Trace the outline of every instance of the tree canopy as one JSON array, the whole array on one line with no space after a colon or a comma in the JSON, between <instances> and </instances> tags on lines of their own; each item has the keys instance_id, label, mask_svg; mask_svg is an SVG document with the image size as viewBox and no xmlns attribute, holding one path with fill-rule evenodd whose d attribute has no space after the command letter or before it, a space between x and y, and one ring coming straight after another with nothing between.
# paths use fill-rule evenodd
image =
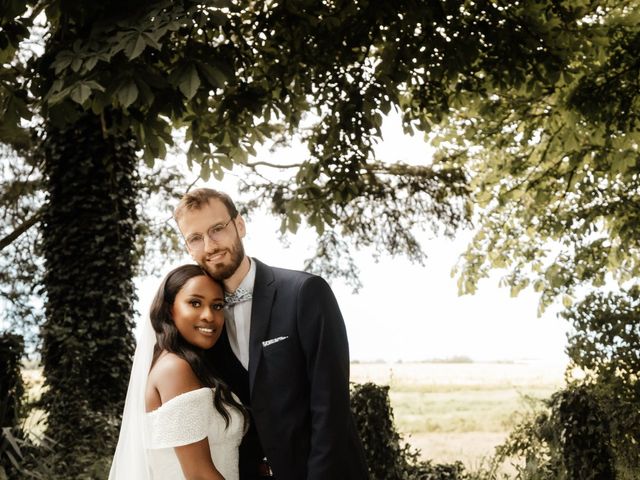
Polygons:
<instances>
[{"instance_id":1,"label":"tree canopy","mask_svg":"<svg viewBox=\"0 0 640 480\"><path fill-rule=\"evenodd\" d=\"M508 270L505 280L514 294L530 284L541 293L541 308L561 295L565 306L570 305L577 285L601 287L608 275L622 283L637 277L639 272L638 215L638 74L639 6L637 2L577 2L547 3L525 2L513 7L523 21L514 31L513 43L528 46L525 50L507 52L468 74L466 78L472 89L462 89L455 97L455 113L446 120L442 134L443 148L466 156L472 182L473 199L479 208L478 231L460 264L460 284L462 292L474 292L478 280L494 267ZM520 67L509 69L503 58L517 58Z\"/></svg>"},{"instance_id":2,"label":"tree canopy","mask_svg":"<svg viewBox=\"0 0 640 480\"><path fill-rule=\"evenodd\" d=\"M27 142L24 119L43 117L62 124L87 110L103 118L103 128L133 132L149 165L172 145L171 129L185 129L189 161L200 165L203 178L240 167L259 173L274 166L253 158L256 145L268 141L285 142L295 134L308 146L308 156L284 167L292 174L287 181L248 180L247 191L282 218L282 230L294 232L302 221L314 226L319 233L320 256L334 251L337 238L422 260L425 255L411 231L427 222L456 228L467 223L474 203L477 234L459 265L460 292L471 293L491 268L507 268L506 282L515 293L531 284L542 293L542 307L562 295L568 306L576 284L602 285L608 273L623 283L638 274L637 213L637 64L639 8L635 1L508 2L450 1L426 4L414 0L381 5L370 2L183 1L127 2L111 2L94 5L46 1L26 2L4 1L0 43L4 64L1 93L3 113L0 129L4 141L20 147ZM414 167L375 157L373 146L380 140L383 117L393 109L401 113L406 133L422 134L438 148L437 157ZM42 55L27 55L29 34L45 12L41 33L50 46ZM62 35L70 25L81 25L72 41Z\"/></svg>"}]
</instances>

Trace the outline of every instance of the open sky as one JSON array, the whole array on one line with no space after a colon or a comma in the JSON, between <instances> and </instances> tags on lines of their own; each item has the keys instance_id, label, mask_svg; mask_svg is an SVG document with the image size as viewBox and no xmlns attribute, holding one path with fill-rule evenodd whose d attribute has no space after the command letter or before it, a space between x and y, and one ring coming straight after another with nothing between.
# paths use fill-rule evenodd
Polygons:
<instances>
[{"instance_id":1,"label":"open sky","mask_svg":"<svg viewBox=\"0 0 640 480\"><path fill-rule=\"evenodd\" d=\"M458 296L456 282L449 273L465 245L465 237L454 240L442 239L427 240L424 245L429 258L425 266L413 265L404 258L386 258L374 263L369 252L357 253L363 287L357 295L341 281L330 281L342 310L349 336L352 360L416 361L457 356L467 356L477 361L532 360L548 363L567 362L564 353L566 325L551 312L537 318L537 297L532 291L525 291L515 298L511 298L507 289L498 287L498 275L482 282L477 293L472 296ZM257 219L252 216L245 241L246 252L269 264L286 268L301 269L313 246L312 234L292 237L289 246L282 245L277 238L278 221L267 217ZM160 278L147 278L139 283L140 311L145 312ZM182 260L166 266L165 271L190 259L185 256Z\"/></svg>"},{"instance_id":2,"label":"open sky","mask_svg":"<svg viewBox=\"0 0 640 480\"><path fill-rule=\"evenodd\" d=\"M429 258L425 266L414 265L403 258L382 258L377 264L369 251L356 252L363 288L355 295L351 288L340 281L330 281L341 307L348 330L352 360L416 361L465 355L477 361L507 361L530 360L547 363L565 363L566 325L551 309L543 317L537 318L537 295L528 289L515 298L511 298L508 289L498 287L499 273L482 282L475 296L458 297L456 281L450 273L471 236L471 232L463 231L454 239L434 238L425 232L420 238ZM274 266L301 269L314 248L314 234L303 228L284 245L278 239L279 220L256 211L249 219L245 248L248 254ZM421 138L404 136L397 118L392 117L385 121L383 132L385 140L377 148L377 158L387 161L399 160L411 163L429 162L431 150ZM284 163L301 161L305 148L294 147L271 154L265 148L259 152L259 159ZM138 282L139 312L145 312L161 278L145 278ZM207 186L223 190L237 198L237 178L231 173L221 181L198 182L198 186ZM181 261L166 264L165 273L175 265L190 261L186 255Z\"/></svg>"}]
</instances>

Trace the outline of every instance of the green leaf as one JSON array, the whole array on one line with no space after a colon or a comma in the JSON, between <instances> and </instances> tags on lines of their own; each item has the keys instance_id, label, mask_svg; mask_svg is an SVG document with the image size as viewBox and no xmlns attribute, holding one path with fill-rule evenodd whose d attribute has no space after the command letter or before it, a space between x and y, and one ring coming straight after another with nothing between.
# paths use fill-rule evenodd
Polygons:
<instances>
[{"instance_id":1,"label":"green leaf","mask_svg":"<svg viewBox=\"0 0 640 480\"><path fill-rule=\"evenodd\" d=\"M51 106L58 104L68 96L71 90L71 86L64 89L53 94L47 94L45 97L46 102Z\"/></svg>"},{"instance_id":2,"label":"green leaf","mask_svg":"<svg viewBox=\"0 0 640 480\"><path fill-rule=\"evenodd\" d=\"M75 57L71 63L71 68L74 72L78 72L80 69L83 63L82 59L78 57Z\"/></svg>"},{"instance_id":3,"label":"green leaf","mask_svg":"<svg viewBox=\"0 0 640 480\"><path fill-rule=\"evenodd\" d=\"M248 158L248 156L247 152L243 149L239 147L232 147L230 150L229 155L235 162L240 163L242 164L247 162Z\"/></svg>"},{"instance_id":4,"label":"green leaf","mask_svg":"<svg viewBox=\"0 0 640 480\"><path fill-rule=\"evenodd\" d=\"M213 171L214 178L219 181L221 181L224 177L224 172L219 166L215 165Z\"/></svg>"},{"instance_id":5,"label":"green leaf","mask_svg":"<svg viewBox=\"0 0 640 480\"><path fill-rule=\"evenodd\" d=\"M145 50L146 44L143 34L139 32L139 34L132 36L131 40L127 44L125 48L125 55L131 60L136 58Z\"/></svg>"},{"instance_id":6,"label":"green leaf","mask_svg":"<svg viewBox=\"0 0 640 480\"><path fill-rule=\"evenodd\" d=\"M227 80L227 79L224 73L216 67L210 64L202 63L202 62L198 64L198 69L201 73L209 85L215 88L222 88Z\"/></svg>"},{"instance_id":7,"label":"green leaf","mask_svg":"<svg viewBox=\"0 0 640 480\"><path fill-rule=\"evenodd\" d=\"M59 53L54 61L51 65L57 76L70 65L74 61L75 56L72 52L68 50L64 50Z\"/></svg>"},{"instance_id":8,"label":"green leaf","mask_svg":"<svg viewBox=\"0 0 640 480\"><path fill-rule=\"evenodd\" d=\"M150 149L146 148L148 149L144 149L143 155L143 159L145 163L146 167L153 168L155 162L155 158L153 154Z\"/></svg>"},{"instance_id":9,"label":"green leaf","mask_svg":"<svg viewBox=\"0 0 640 480\"><path fill-rule=\"evenodd\" d=\"M208 181L210 177L211 173L211 171L210 164L208 158L201 163L200 176L204 181Z\"/></svg>"},{"instance_id":10,"label":"green leaf","mask_svg":"<svg viewBox=\"0 0 640 480\"><path fill-rule=\"evenodd\" d=\"M110 105L112 100L111 97L103 93L94 94L91 104L91 110L94 114L99 115L109 105Z\"/></svg>"},{"instance_id":11,"label":"green leaf","mask_svg":"<svg viewBox=\"0 0 640 480\"><path fill-rule=\"evenodd\" d=\"M637 162L637 154L631 151L626 151L618 153L616 152L614 155L614 160L615 164L612 167L612 171L616 173L625 173L631 168L635 167Z\"/></svg>"},{"instance_id":12,"label":"green leaf","mask_svg":"<svg viewBox=\"0 0 640 480\"><path fill-rule=\"evenodd\" d=\"M164 144L153 132L148 132L146 136L146 144L154 158L163 158Z\"/></svg>"},{"instance_id":13,"label":"green leaf","mask_svg":"<svg viewBox=\"0 0 640 480\"><path fill-rule=\"evenodd\" d=\"M301 218L299 214L295 212L293 212L288 214L288 223L287 227L290 232L294 234L296 233L300 224L301 220Z\"/></svg>"},{"instance_id":14,"label":"green leaf","mask_svg":"<svg viewBox=\"0 0 640 480\"><path fill-rule=\"evenodd\" d=\"M216 159L218 160L218 164L222 167L230 171L233 167L233 163L232 158L231 159L228 155L222 154L218 155L216 155Z\"/></svg>"},{"instance_id":15,"label":"green leaf","mask_svg":"<svg viewBox=\"0 0 640 480\"><path fill-rule=\"evenodd\" d=\"M476 200L480 206L485 206L490 202L492 198L492 193L490 189L484 188L476 195Z\"/></svg>"},{"instance_id":16,"label":"green leaf","mask_svg":"<svg viewBox=\"0 0 640 480\"><path fill-rule=\"evenodd\" d=\"M150 46L156 49L156 50L160 50L162 45L158 42L157 38L161 35L155 34L156 35L146 32L143 35L145 39L145 43Z\"/></svg>"},{"instance_id":17,"label":"green leaf","mask_svg":"<svg viewBox=\"0 0 640 480\"><path fill-rule=\"evenodd\" d=\"M122 107L126 109L132 104L134 103L138 96L139 91L137 86L135 82L131 79L119 88L116 94L118 100Z\"/></svg>"},{"instance_id":18,"label":"green leaf","mask_svg":"<svg viewBox=\"0 0 640 480\"><path fill-rule=\"evenodd\" d=\"M88 81L82 82L92 90L96 90L101 92L105 92L105 88L100 84L96 81L92 80Z\"/></svg>"},{"instance_id":19,"label":"green leaf","mask_svg":"<svg viewBox=\"0 0 640 480\"><path fill-rule=\"evenodd\" d=\"M200 79L197 72L196 67L192 64L185 69L180 77L179 83L178 85L180 90L189 101L196 93L200 85Z\"/></svg>"},{"instance_id":20,"label":"green leaf","mask_svg":"<svg viewBox=\"0 0 640 480\"><path fill-rule=\"evenodd\" d=\"M100 57L96 55L94 56L89 57L84 61L83 65L84 69L83 67L84 72L90 72L96 65Z\"/></svg>"},{"instance_id":21,"label":"green leaf","mask_svg":"<svg viewBox=\"0 0 640 480\"><path fill-rule=\"evenodd\" d=\"M136 78L136 84L138 87L141 101L145 102L148 106L152 105L155 99L155 95L154 95L152 90L146 82L139 78Z\"/></svg>"},{"instance_id":22,"label":"green leaf","mask_svg":"<svg viewBox=\"0 0 640 480\"><path fill-rule=\"evenodd\" d=\"M81 105L83 105L86 100L90 97L92 89L88 85L84 83L80 83L75 86L71 89L70 96L72 100Z\"/></svg>"}]
</instances>

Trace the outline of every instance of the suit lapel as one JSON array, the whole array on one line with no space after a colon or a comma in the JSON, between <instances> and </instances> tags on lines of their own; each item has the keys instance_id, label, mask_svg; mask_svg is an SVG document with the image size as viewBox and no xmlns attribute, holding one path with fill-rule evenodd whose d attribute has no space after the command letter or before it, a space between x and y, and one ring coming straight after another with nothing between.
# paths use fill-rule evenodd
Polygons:
<instances>
[{"instance_id":1,"label":"suit lapel","mask_svg":"<svg viewBox=\"0 0 640 480\"><path fill-rule=\"evenodd\" d=\"M273 271L266 265L255 259L251 259L256 262L256 274L254 286L251 313L250 339L249 346L249 381L250 391L253 391L253 387L257 370L262 356L262 343L267 335L270 319L270 314L275 292Z\"/></svg>"},{"instance_id":2,"label":"suit lapel","mask_svg":"<svg viewBox=\"0 0 640 480\"><path fill-rule=\"evenodd\" d=\"M227 329L225 327L218 341L212 349L208 350L205 354L211 363L213 369L227 384L236 395L245 403L249 402L248 374L244 367L232 351L228 337Z\"/></svg>"}]
</instances>

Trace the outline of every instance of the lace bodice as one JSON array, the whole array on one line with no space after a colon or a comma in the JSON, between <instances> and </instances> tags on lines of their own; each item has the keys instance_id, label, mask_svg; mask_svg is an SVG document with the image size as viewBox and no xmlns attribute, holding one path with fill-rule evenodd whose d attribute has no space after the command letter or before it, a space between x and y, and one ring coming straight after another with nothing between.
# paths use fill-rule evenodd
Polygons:
<instances>
[{"instance_id":1,"label":"lace bodice","mask_svg":"<svg viewBox=\"0 0 640 480\"><path fill-rule=\"evenodd\" d=\"M202 388L176 396L157 409L146 414L150 467L153 480L180 480L184 479L178 459L173 448L195 442L207 437L214 464L226 480L238 480L238 450L244 431L242 414L233 407L228 407L230 418L229 426L225 428L224 417L213 407L213 390L209 388Z\"/></svg>"}]
</instances>

